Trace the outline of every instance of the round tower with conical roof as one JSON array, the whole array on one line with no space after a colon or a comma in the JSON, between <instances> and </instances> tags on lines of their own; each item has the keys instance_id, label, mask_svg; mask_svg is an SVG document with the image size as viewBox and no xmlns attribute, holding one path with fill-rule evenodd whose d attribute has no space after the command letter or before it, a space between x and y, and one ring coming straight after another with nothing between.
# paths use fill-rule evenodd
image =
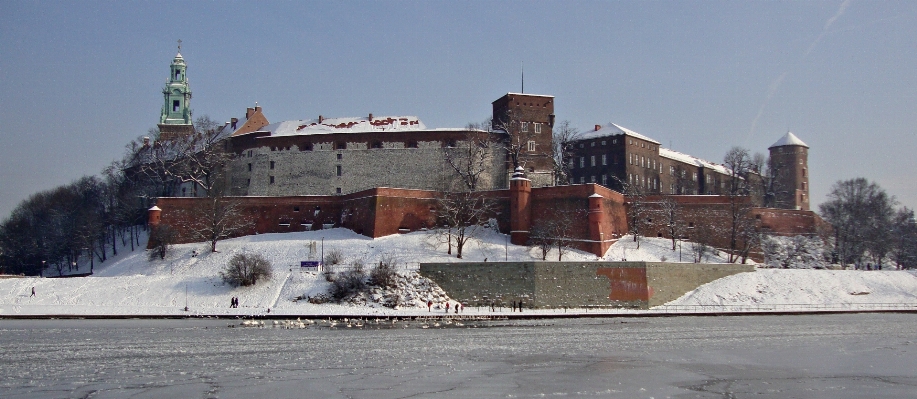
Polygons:
<instances>
[{"instance_id":1,"label":"round tower with conical roof","mask_svg":"<svg viewBox=\"0 0 917 399\"><path fill-rule=\"evenodd\" d=\"M775 207L788 209L809 210L809 191L808 154L809 146L791 132L787 132L781 139L769 147L771 166L774 170L774 191Z\"/></svg>"}]
</instances>

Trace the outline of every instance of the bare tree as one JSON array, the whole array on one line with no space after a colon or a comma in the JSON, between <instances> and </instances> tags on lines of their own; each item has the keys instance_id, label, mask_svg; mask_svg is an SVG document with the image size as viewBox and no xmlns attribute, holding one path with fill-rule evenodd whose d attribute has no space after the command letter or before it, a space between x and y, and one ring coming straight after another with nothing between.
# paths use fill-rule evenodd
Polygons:
<instances>
[{"instance_id":1,"label":"bare tree","mask_svg":"<svg viewBox=\"0 0 917 399\"><path fill-rule=\"evenodd\" d=\"M725 194L729 202L729 224L728 228L729 250L728 262L732 263L742 258L743 262L754 242L748 241L753 239L756 224L751 213L753 206L750 197L752 190L748 175L751 171L752 160L747 149L739 147L734 147L729 150L724 158L724 165L728 171L726 192Z\"/></svg>"},{"instance_id":2,"label":"bare tree","mask_svg":"<svg viewBox=\"0 0 917 399\"><path fill-rule=\"evenodd\" d=\"M164 224L160 224L152 228L151 229L149 239L152 249L150 256L151 261L157 257L164 260L171 247L175 242L177 237L177 233L170 225Z\"/></svg>"},{"instance_id":3,"label":"bare tree","mask_svg":"<svg viewBox=\"0 0 917 399\"><path fill-rule=\"evenodd\" d=\"M209 242L212 252L216 252L216 245L219 240L236 236L246 231L252 224L250 217L244 213L238 199L223 196L224 186L214 186L208 192L208 196L197 200L193 206L188 209L182 219L182 230L187 232L197 239Z\"/></svg>"},{"instance_id":4,"label":"bare tree","mask_svg":"<svg viewBox=\"0 0 917 399\"><path fill-rule=\"evenodd\" d=\"M677 240L681 238L684 234L685 228L682 218L682 208L673 196L664 195L658 205L658 212L667 232L671 238L673 252L676 248Z\"/></svg>"},{"instance_id":5,"label":"bare tree","mask_svg":"<svg viewBox=\"0 0 917 399\"><path fill-rule=\"evenodd\" d=\"M565 120L561 122L553 129L552 156L554 168L555 180L555 185L565 185L570 184L570 177L572 173L572 168L574 155L574 141L578 140L581 134L578 130L573 127L570 121Z\"/></svg>"},{"instance_id":6,"label":"bare tree","mask_svg":"<svg viewBox=\"0 0 917 399\"><path fill-rule=\"evenodd\" d=\"M532 156L536 156L538 152L529 151L529 142L535 140L537 136L534 128L530 122L528 122L529 118L521 112L510 110L492 120L494 131L506 132L506 136L502 144L514 170L520 166L524 168L526 164Z\"/></svg>"},{"instance_id":7,"label":"bare tree","mask_svg":"<svg viewBox=\"0 0 917 399\"><path fill-rule=\"evenodd\" d=\"M471 191L477 191L481 178L489 171L493 154L491 136L487 130L481 128L486 125L472 123L467 126L463 140L457 143L455 147L443 147L443 154L445 161L455 172L465 189Z\"/></svg>"},{"instance_id":8,"label":"bare tree","mask_svg":"<svg viewBox=\"0 0 917 399\"><path fill-rule=\"evenodd\" d=\"M448 254L452 254L452 246L455 245L457 258L462 258L463 250L468 241L478 236L484 228L483 223L487 221L487 216L492 213L494 205L491 201L473 192L459 192L457 193L444 193L437 201L438 235L444 239L448 246Z\"/></svg>"},{"instance_id":9,"label":"bare tree","mask_svg":"<svg viewBox=\"0 0 917 399\"><path fill-rule=\"evenodd\" d=\"M889 252L890 233L894 211L893 207L895 200L876 184L868 181L864 178L836 182L828 196L828 201L821 204L819 209L822 217L834 227L836 257L839 262L845 264L853 263L857 267L861 267L868 256L879 265Z\"/></svg>"},{"instance_id":10,"label":"bare tree","mask_svg":"<svg viewBox=\"0 0 917 399\"><path fill-rule=\"evenodd\" d=\"M137 149L134 162L147 177L166 185L170 183L190 183L194 191L201 190L205 194L219 184L223 184L219 180L224 177L221 172L233 156L226 147L227 143L221 133L220 125L204 115L195 120L195 133L166 140L146 143Z\"/></svg>"},{"instance_id":11,"label":"bare tree","mask_svg":"<svg viewBox=\"0 0 917 399\"><path fill-rule=\"evenodd\" d=\"M530 243L538 248L541 252L542 260L546 260L548 253L553 249L557 250L558 261L562 261L562 257L570 251L570 245L573 241L573 230L577 222L582 220L583 213L579 211L567 209L568 210L559 210L554 213L553 217L548 218L546 217L537 219L533 225L530 239Z\"/></svg>"},{"instance_id":12,"label":"bare tree","mask_svg":"<svg viewBox=\"0 0 917 399\"><path fill-rule=\"evenodd\" d=\"M628 225L629 233L633 235L633 239L637 244L638 250L640 245L640 238L644 233L645 228L647 224L646 217L649 213L646 198L646 194L639 184L633 184L614 175L613 178L621 188L626 198Z\"/></svg>"}]
</instances>

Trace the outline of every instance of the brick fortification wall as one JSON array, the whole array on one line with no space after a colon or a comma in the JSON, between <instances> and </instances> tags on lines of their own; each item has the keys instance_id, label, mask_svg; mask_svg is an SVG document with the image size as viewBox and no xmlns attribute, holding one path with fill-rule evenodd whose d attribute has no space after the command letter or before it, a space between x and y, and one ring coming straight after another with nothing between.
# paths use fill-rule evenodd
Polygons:
<instances>
[{"instance_id":1,"label":"brick fortification wall","mask_svg":"<svg viewBox=\"0 0 917 399\"><path fill-rule=\"evenodd\" d=\"M526 308L552 308L575 307L636 308L645 309L667 303L702 285L723 277L739 273L755 271L750 265L662 263L658 262L500 262L496 263L421 263L420 273L436 282L454 299L471 306L489 306L493 301L499 306L521 301Z\"/></svg>"},{"instance_id":2,"label":"brick fortification wall","mask_svg":"<svg viewBox=\"0 0 917 399\"><path fill-rule=\"evenodd\" d=\"M372 238L431 228L436 224L435 212L441 192L435 191L379 187L343 195L268 196L248 196L227 198L239 203L243 215L253 221L251 227L237 235L315 230L330 226L347 228ZM484 191L479 193L494 203L494 212L487 217L496 219L500 231L511 235L514 245L530 244L531 233L539 226L554 219L563 218L569 221L568 246L603 257L609 247L628 231L625 198L621 194L596 184L577 185L530 188L521 208L512 207L514 197L527 191L517 189ZM702 224L729 225L728 199L716 196L674 196L682 207L682 217L686 225L685 236L690 239L701 231L697 227ZM784 235L814 234L823 222L811 211L803 211L751 208L761 231ZM159 198L157 205L161 210L161 222L179 230L179 242L195 241L185 225L192 218L195 207L205 202L206 198ZM662 223L662 218L649 212L650 222L644 235L670 238ZM728 236L714 233L709 244L721 248L728 247ZM646 202L651 212L658 203L649 198ZM513 181L523 185L531 184L527 179Z\"/></svg>"}]
</instances>

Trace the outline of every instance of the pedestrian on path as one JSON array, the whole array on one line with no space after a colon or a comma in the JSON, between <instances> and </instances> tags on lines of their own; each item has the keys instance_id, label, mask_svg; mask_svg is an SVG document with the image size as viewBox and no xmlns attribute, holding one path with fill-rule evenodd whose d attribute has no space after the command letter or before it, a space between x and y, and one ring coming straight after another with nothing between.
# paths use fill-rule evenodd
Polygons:
<instances>
[{"instance_id":1,"label":"pedestrian on path","mask_svg":"<svg viewBox=\"0 0 917 399\"><path fill-rule=\"evenodd\" d=\"M36 291L34 285L31 289L31 293L30 298L36 296Z\"/></svg>"}]
</instances>

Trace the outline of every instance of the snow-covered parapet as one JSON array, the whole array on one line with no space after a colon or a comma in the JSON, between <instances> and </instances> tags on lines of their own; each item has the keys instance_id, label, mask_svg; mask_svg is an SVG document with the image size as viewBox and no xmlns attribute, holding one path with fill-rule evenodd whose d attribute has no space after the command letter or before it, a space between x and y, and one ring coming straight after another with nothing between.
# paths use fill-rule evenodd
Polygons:
<instances>
[{"instance_id":1,"label":"snow-covered parapet","mask_svg":"<svg viewBox=\"0 0 917 399\"><path fill-rule=\"evenodd\" d=\"M268 131L274 136L308 135L346 133L360 133L390 131L420 131L427 130L426 126L415 116L406 116L372 117L371 115L367 117L324 118L305 120L294 120L280 122L263 127L259 131Z\"/></svg>"}]
</instances>

